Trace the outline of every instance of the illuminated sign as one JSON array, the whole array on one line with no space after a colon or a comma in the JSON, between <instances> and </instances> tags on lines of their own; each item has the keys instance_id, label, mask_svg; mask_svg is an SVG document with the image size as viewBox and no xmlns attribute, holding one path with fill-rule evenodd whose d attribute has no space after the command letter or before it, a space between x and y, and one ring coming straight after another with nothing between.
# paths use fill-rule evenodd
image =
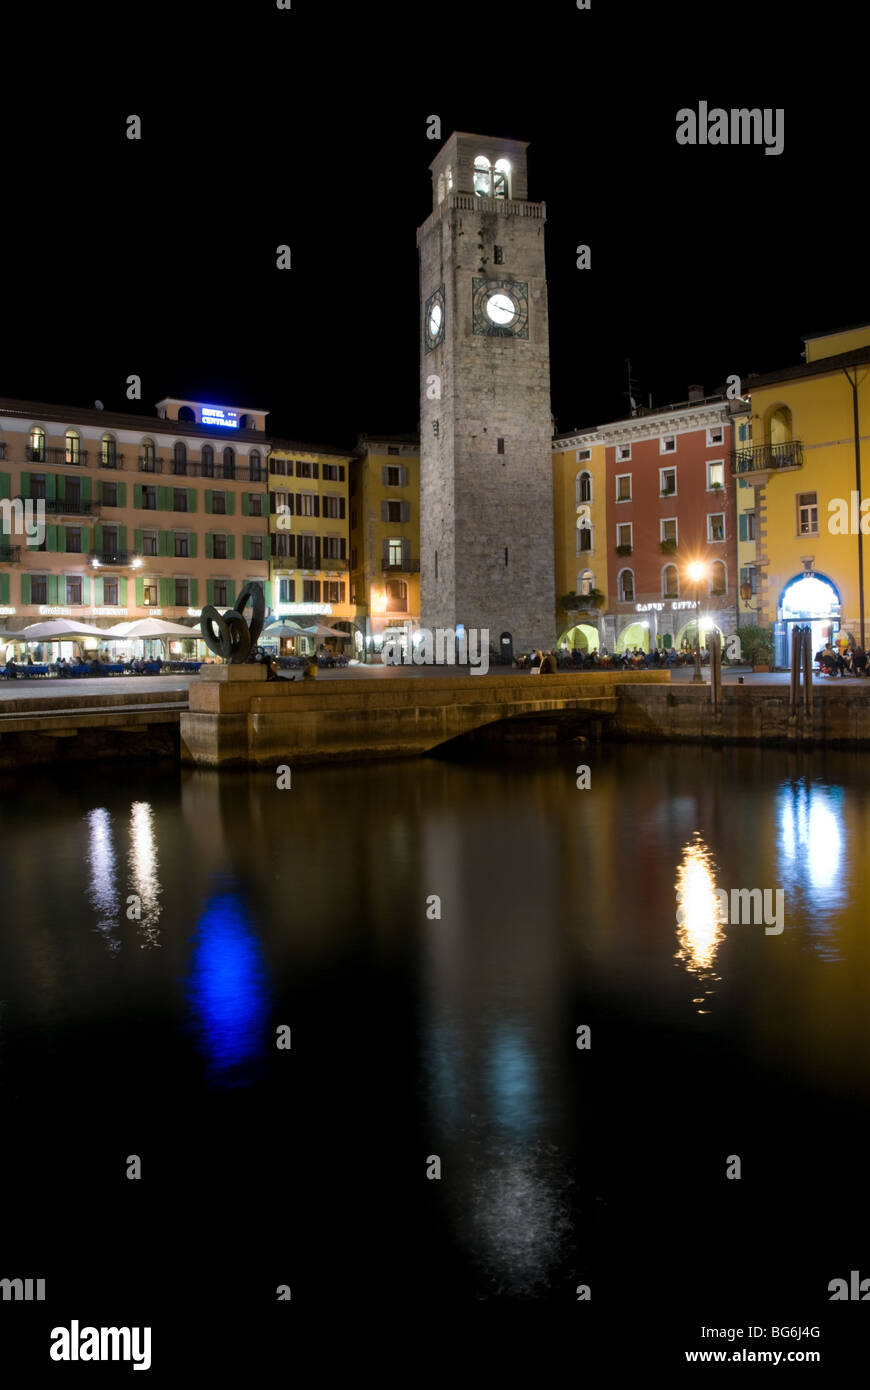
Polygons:
<instances>
[{"instance_id":1,"label":"illuminated sign","mask_svg":"<svg viewBox=\"0 0 870 1390\"><path fill-rule=\"evenodd\" d=\"M687 609L694 609L696 606L694 601L688 600L676 600L670 602L667 606L670 611L675 611ZM658 611L663 611L666 605L660 602L652 603L639 603L635 604L635 611L639 612Z\"/></svg>"},{"instance_id":2,"label":"illuminated sign","mask_svg":"<svg viewBox=\"0 0 870 1390\"><path fill-rule=\"evenodd\" d=\"M91 616L127 616L129 611L126 607L114 606L98 606L87 608L79 607L48 605L38 605L38 613L42 616L67 616L72 617L85 613Z\"/></svg>"},{"instance_id":3,"label":"illuminated sign","mask_svg":"<svg viewBox=\"0 0 870 1390\"><path fill-rule=\"evenodd\" d=\"M201 411L201 421L202 425L238 428L238 412L222 408L202 406Z\"/></svg>"},{"instance_id":4,"label":"illuminated sign","mask_svg":"<svg viewBox=\"0 0 870 1390\"><path fill-rule=\"evenodd\" d=\"M276 607L276 613L279 617L283 616L302 615L332 614L333 609L331 603L279 603Z\"/></svg>"},{"instance_id":5,"label":"illuminated sign","mask_svg":"<svg viewBox=\"0 0 870 1390\"><path fill-rule=\"evenodd\" d=\"M4 606L0 606L0 616L7 616L14 615L17 611L15 607Z\"/></svg>"}]
</instances>

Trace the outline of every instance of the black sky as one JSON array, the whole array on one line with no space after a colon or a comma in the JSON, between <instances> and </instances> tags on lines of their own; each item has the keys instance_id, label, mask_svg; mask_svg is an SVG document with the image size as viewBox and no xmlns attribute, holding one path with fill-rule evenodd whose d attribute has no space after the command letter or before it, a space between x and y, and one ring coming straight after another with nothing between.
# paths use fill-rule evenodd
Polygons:
<instances>
[{"instance_id":1,"label":"black sky","mask_svg":"<svg viewBox=\"0 0 870 1390\"><path fill-rule=\"evenodd\" d=\"M728 376L798 363L804 334L864 321L870 310L864 255L865 128L860 52L839 45L847 14L828 6L811 31L793 8L629 7L599 2L580 13L573 0L511 8L492 3L383 8L294 2L288 13L262 3L180 12L169 5L23 16L26 29L4 93L0 395L126 410L125 379L140 374L145 414L164 393L269 409L271 431L296 439L350 446L359 432L413 433L418 417L418 292L415 230L431 209L429 114L439 114L443 127L529 140L530 197L546 201L553 408L559 430L590 426L626 413L626 357L645 403L685 399L689 382L714 389ZM674 138L678 108L710 104L785 108L785 153L773 158L757 148L678 147ZM292 271L273 268L278 243L292 246ZM140 144L124 138L130 112L144 120ZM592 245L592 271L574 266L578 243ZM27 59L28 43L39 41L39 62Z\"/></svg>"}]
</instances>

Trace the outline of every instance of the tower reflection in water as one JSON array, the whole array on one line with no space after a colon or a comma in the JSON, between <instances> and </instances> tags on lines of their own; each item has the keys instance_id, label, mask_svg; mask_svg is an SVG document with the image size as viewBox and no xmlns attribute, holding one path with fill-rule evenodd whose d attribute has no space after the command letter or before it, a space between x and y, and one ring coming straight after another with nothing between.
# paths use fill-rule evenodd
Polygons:
<instances>
[{"instance_id":1,"label":"tower reflection in water","mask_svg":"<svg viewBox=\"0 0 870 1390\"><path fill-rule=\"evenodd\" d=\"M251 929L240 892L225 892L209 899L197 927L191 971L186 982L186 996L201 1051L206 1061L207 1080L214 1086L225 1088L250 1084L265 1057L267 1048L268 983L259 943Z\"/></svg>"},{"instance_id":2,"label":"tower reflection in water","mask_svg":"<svg viewBox=\"0 0 870 1390\"><path fill-rule=\"evenodd\" d=\"M714 968L717 951L725 935L720 919L721 914L711 853L698 832L685 848L677 872L675 885L680 918L677 930L678 947L675 956L705 989L704 994L691 1001L698 1006L706 1005L714 991L710 986L720 979ZM709 1013L709 1008L699 1006L698 1013Z\"/></svg>"},{"instance_id":3,"label":"tower reflection in water","mask_svg":"<svg viewBox=\"0 0 870 1390\"><path fill-rule=\"evenodd\" d=\"M839 960L843 954L829 938L836 917L849 899L849 881L844 860L843 788L805 781L786 782L779 792L777 811L780 881L795 898L792 911L799 906L806 909L806 929L813 938L816 952L822 959Z\"/></svg>"}]
</instances>

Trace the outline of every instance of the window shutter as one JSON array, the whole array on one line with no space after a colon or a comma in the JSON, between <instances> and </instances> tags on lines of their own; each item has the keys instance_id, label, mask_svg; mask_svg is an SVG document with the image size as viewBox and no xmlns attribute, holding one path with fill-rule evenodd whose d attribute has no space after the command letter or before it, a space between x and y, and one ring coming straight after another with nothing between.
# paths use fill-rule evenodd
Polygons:
<instances>
[{"instance_id":1,"label":"window shutter","mask_svg":"<svg viewBox=\"0 0 870 1390\"><path fill-rule=\"evenodd\" d=\"M250 547L251 537L245 533L242 538L242 558L246 559L250 559ZM270 536L271 546L271 555L277 555L277 533L272 532Z\"/></svg>"},{"instance_id":2,"label":"window shutter","mask_svg":"<svg viewBox=\"0 0 870 1390\"><path fill-rule=\"evenodd\" d=\"M143 485L137 483L133 485L134 499L134 507L140 509L143 507Z\"/></svg>"},{"instance_id":3,"label":"window shutter","mask_svg":"<svg viewBox=\"0 0 870 1390\"><path fill-rule=\"evenodd\" d=\"M91 499L91 479L85 475L81 480L81 495L82 503L86 505L90 505Z\"/></svg>"},{"instance_id":4,"label":"window shutter","mask_svg":"<svg viewBox=\"0 0 870 1390\"><path fill-rule=\"evenodd\" d=\"M0 498L5 499L9 499L10 495L11 475L6 473L0 473Z\"/></svg>"},{"instance_id":5,"label":"window shutter","mask_svg":"<svg viewBox=\"0 0 870 1390\"><path fill-rule=\"evenodd\" d=\"M127 597L128 581L126 577L122 576L119 582L119 590L120 606L127 606Z\"/></svg>"},{"instance_id":6,"label":"window shutter","mask_svg":"<svg viewBox=\"0 0 870 1390\"><path fill-rule=\"evenodd\" d=\"M174 602L173 581L168 578L160 578L158 582L158 594L161 607L172 606Z\"/></svg>"},{"instance_id":7,"label":"window shutter","mask_svg":"<svg viewBox=\"0 0 870 1390\"><path fill-rule=\"evenodd\" d=\"M82 600L83 604L90 605L92 602L91 591L91 580L89 576L85 575L82 578Z\"/></svg>"},{"instance_id":8,"label":"window shutter","mask_svg":"<svg viewBox=\"0 0 870 1390\"><path fill-rule=\"evenodd\" d=\"M28 574L21 574L21 600L23 605L28 605L31 601L31 576Z\"/></svg>"},{"instance_id":9,"label":"window shutter","mask_svg":"<svg viewBox=\"0 0 870 1390\"><path fill-rule=\"evenodd\" d=\"M161 485L157 490L158 509L170 511L173 509L173 489Z\"/></svg>"},{"instance_id":10,"label":"window shutter","mask_svg":"<svg viewBox=\"0 0 870 1390\"><path fill-rule=\"evenodd\" d=\"M207 515L212 513L212 489L208 489L204 491L204 510Z\"/></svg>"},{"instance_id":11,"label":"window shutter","mask_svg":"<svg viewBox=\"0 0 870 1390\"><path fill-rule=\"evenodd\" d=\"M189 513L195 513L197 509L197 491L194 489L187 489L187 508Z\"/></svg>"},{"instance_id":12,"label":"window shutter","mask_svg":"<svg viewBox=\"0 0 870 1390\"><path fill-rule=\"evenodd\" d=\"M174 533L163 529L158 531L157 546L158 555L162 557L170 556L174 550Z\"/></svg>"},{"instance_id":13,"label":"window shutter","mask_svg":"<svg viewBox=\"0 0 870 1390\"><path fill-rule=\"evenodd\" d=\"M198 602L198 580L194 578L189 581L189 593L190 605L195 607Z\"/></svg>"},{"instance_id":14,"label":"window shutter","mask_svg":"<svg viewBox=\"0 0 870 1390\"><path fill-rule=\"evenodd\" d=\"M135 580L135 603L136 607L140 608L144 606L144 582L143 578L137 577Z\"/></svg>"},{"instance_id":15,"label":"window shutter","mask_svg":"<svg viewBox=\"0 0 870 1390\"><path fill-rule=\"evenodd\" d=\"M389 519L388 501L381 501L381 521L386 523Z\"/></svg>"},{"instance_id":16,"label":"window shutter","mask_svg":"<svg viewBox=\"0 0 870 1390\"><path fill-rule=\"evenodd\" d=\"M103 549L102 528L102 523L96 523L93 528L93 535L94 551L101 554Z\"/></svg>"},{"instance_id":17,"label":"window shutter","mask_svg":"<svg viewBox=\"0 0 870 1390\"><path fill-rule=\"evenodd\" d=\"M748 520L745 513L741 513L739 517L739 540L743 542L747 541L748 537Z\"/></svg>"},{"instance_id":18,"label":"window shutter","mask_svg":"<svg viewBox=\"0 0 870 1390\"><path fill-rule=\"evenodd\" d=\"M31 476L29 472L22 471L20 475L21 483L21 490L22 494L26 499L30 494L30 480Z\"/></svg>"},{"instance_id":19,"label":"window shutter","mask_svg":"<svg viewBox=\"0 0 870 1390\"><path fill-rule=\"evenodd\" d=\"M226 500L225 505L227 515L234 515L235 509L235 495L228 491L225 495Z\"/></svg>"},{"instance_id":20,"label":"window shutter","mask_svg":"<svg viewBox=\"0 0 870 1390\"><path fill-rule=\"evenodd\" d=\"M271 581L266 581L264 584L264 591L267 608L271 608L272 600L272 586Z\"/></svg>"},{"instance_id":21,"label":"window shutter","mask_svg":"<svg viewBox=\"0 0 870 1390\"><path fill-rule=\"evenodd\" d=\"M410 520L410 502L402 500L401 505L401 510L400 514L402 523Z\"/></svg>"},{"instance_id":22,"label":"window shutter","mask_svg":"<svg viewBox=\"0 0 870 1390\"><path fill-rule=\"evenodd\" d=\"M400 466L400 485L404 487L408 485L408 468L405 466Z\"/></svg>"},{"instance_id":23,"label":"window shutter","mask_svg":"<svg viewBox=\"0 0 870 1390\"><path fill-rule=\"evenodd\" d=\"M139 529L134 530L134 546L137 554L141 555L143 547L143 531Z\"/></svg>"},{"instance_id":24,"label":"window shutter","mask_svg":"<svg viewBox=\"0 0 870 1390\"><path fill-rule=\"evenodd\" d=\"M93 581L94 585L93 591L94 595L93 601L95 606L103 604L103 580L101 576L95 576Z\"/></svg>"},{"instance_id":25,"label":"window shutter","mask_svg":"<svg viewBox=\"0 0 870 1390\"><path fill-rule=\"evenodd\" d=\"M301 494L297 493L295 495L295 507L296 515L302 516Z\"/></svg>"},{"instance_id":26,"label":"window shutter","mask_svg":"<svg viewBox=\"0 0 870 1390\"><path fill-rule=\"evenodd\" d=\"M383 486L388 485L388 470L387 466L382 466L381 471L381 482Z\"/></svg>"},{"instance_id":27,"label":"window shutter","mask_svg":"<svg viewBox=\"0 0 870 1390\"><path fill-rule=\"evenodd\" d=\"M312 465L312 476L316 481L319 477L319 464L315 462Z\"/></svg>"},{"instance_id":28,"label":"window shutter","mask_svg":"<svg viewBox=\"0 0 870 1390\"><path fill-rule=\"evenodd\" d=\"M118 547L121 552L126 552L127 548L127 530L126 525L119 525L118 530Z\"/></svg>"},{"instance_id":29,"label":"window shutter","mask_svg":"<svg viewBox=\"0 0 870 1390\"><path fill-rule=\"evenodd\" d=\"M227 557L230 561L235 559L235 538L233 535L228 535L226 543Z\"/></svg>"},{"instance_id":30,"label":"window shutter","mask_svg":"<svg viewBox=\"0 0 870 1390\"><path fill-rule=\"evenodd\" d=\"M65 546L65 537L64 532L65 528L54 525L46 525L46 550L49 552L57 552L61 549L61 545Z\"/></svg>"},{"instance_id":31,"label":"window shutter","mask_svg":"<svg viewBox=\"0 0 870 1390\"><path fill-rule=\"evenodd\" d=\"M273 531L270 535L270 552L272 556L277 556L277 534ZM250 559L250 537L243 535L243 558Z\"/></svg>"},{"instance_id":32,"label":"window shutter","mask_svg":"<svg viewBox=\"0 0 870 1390\"><path fill-rule=\"evenodd\" d=\"M294 494L291 491L286 494L287 499L288 515L294 515L294 510L298 513L298 507L294 509Z\"/></svg>"},{"instance_id":33,"label":"window shutter","mask_svg":"<svg viewBox=\"0 0 870 1390\"><path fill-rule=\"evenodd\" d=\"M125 482L122 482L117 485L118 506L122 508L126 507L127 486Z\"/></svg>"},{"instance_id":34,"label":"window shutter","mask_svg":"<svg viewBox=\"0 0 870 1390\"><path fill-rule=\"evenodd\" d=\"M748 582L749 574L748 567L741 567L740 572L740 583L741 585L746 582Z\"/></svg>"},{"instance_id":35,"label":"window shutter","mask_svg":"<svg viewBox=\"0 0 870 1390\"><path fill-rule=\"evenodd\" d=\"M344 482L345 480L345 465L339 465L339 481Z\"/></svg>"},{"instance_id":36,"label":"window shutter","mask_svg":"<svg viewBox=\"0 0 870 1390\"><path fill-rule=\"evenodd\" d=\"M241 498L241 514L244 516L250 516L250 494L246 493L242 493ZM271 501L270 503L270 511L271 509Z\"/></svg>"},{"instance_id":37,"label":"window shutter","mask_svg":"<svg viewBox=\"0 0 870 1390\"><path fill-rule=\"evenodd\" d=\"M214 581L211 579L206 579L206 605L214 605Z\"/></svg>"},{"instance_id":38,"label":"window shutter","mask_svg":"<svg viewBox=\"0 0 870 1390\"><path fill-rule=\"evenodd\" d=\"M188 554L190 558L197 558L197 533L190 533L188 540Z\"/></svg>"},{"instance_id":39,"label":"window shutter","mask_svg":"<svg viewBox=\"0 0 870 1390\"><path fill-rule=\"evenodd\" d=\"M339 519L345 519L346 515L346 503L343 497L339 499Z\"/></svg>"},{"instance_id":40,"label":"window shutter","mask_svg":"<svg viewBox=\"0 0 870 1390\"><path fill-rule=\"evenodd\" d=\"M340 540L340 557L344 560L346 560L346 540L343 536Z\"/></svg>"},{"instance_id":41,"label":"window shutter","mask_svg":"<svg viewBox=\"0 0 870 1390\"><path fill-rule=\"evenodd\" d=\"M56 488L57 480L57 476L53 474L46 474L46 499L57 499L57 492Z\"/></svg>"},{"instance_id":42,"label":"window shutter","mask_svg":"<svg viewBox=\"0 0 870 1390\"><path fill-rule=\"evenodd\" d=\"M315 554L314 559L314 568L318 571L321 567L321 538L317 535L314 539Z\"/></svg>"},{"instance_id":43,"label":"window shutter","mask_svg":"<svg viewBox=\"0 0 870 1390\"><path fill-rule=\"evenodd\" d=\"M237 590L235 581L227 581L227 598L229 606L234 606L236 595Z\"/></svg>"},{"instance_id":44,"label":"window shutter","mask_svg":"<svg viewBox=\"0 0 870 1390\"><path fill-rule=\"evenodd\" d=\"M52 575L47 575L46 588L47 601L50 605L59 603L58 592L59 582L64 576Z\"/></svg>"},{"instance_id":45,"label":"window shutter","mask_svg":"<svg viewBox=\"0 0 870 1390\"><path fill-rule=\"evenodd\" d=\"M204 549L205 558L213 558L213 533L206 532L204 537L205 545L205 551Z\"/></svg>"},{"instance_id":46,"label":"window shutter","mask_svg":"<svg viewBox=\"0 0 870 1390\"><path fill-rule=\"evenodd\" d=\"M382 558L383 562L389 562L389 540L385 537L382 541Z\"/></svg>"},{"instance_id":47,"label":"window shutter","mask_svg":"<svg viewBox=\"0 0 870 1390\"><path fill-rule=\"evenodd\" d=\"M315 518L320 516L320 499L318 495L314 495L313 502L314 513Z\"/></svg>"},{"instance_id":48,"label":"window shutter","mask_svg":"<svg viewBox=\"0 0 870 1390\"><path fill-rule=\"evenodd\" d=\"M405 569L408 570L410 564L411 540L403 537L402 544L403 565Z\"/></svg>"}]
</instances>

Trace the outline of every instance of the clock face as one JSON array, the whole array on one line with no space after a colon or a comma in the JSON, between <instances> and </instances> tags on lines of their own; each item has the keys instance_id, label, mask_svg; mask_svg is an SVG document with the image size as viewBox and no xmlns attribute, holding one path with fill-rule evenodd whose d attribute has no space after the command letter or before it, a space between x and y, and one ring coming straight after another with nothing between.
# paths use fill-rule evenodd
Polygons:
<instances>
[{"instance_id":1,"label":"clock face","mask_svg":"<svg viewBox=\"0 0 870 1390\"><path fill-rule=\"evenodd\" d=\"M473 332L477 335L528 339L528 286L527 282L474 278L472 285Z\"/></svg>"},{"instance_id":2,"label":"clock face","mask_svg":"<svg viewBox=\"0 0 870 1390\"><path fill-rule=\"evenodd\" d=\"M445 308L444 287L442 284L424 304L424 325L425 353L431 352L443 342L445 320Z\"/></svg>"}]
</instances>

